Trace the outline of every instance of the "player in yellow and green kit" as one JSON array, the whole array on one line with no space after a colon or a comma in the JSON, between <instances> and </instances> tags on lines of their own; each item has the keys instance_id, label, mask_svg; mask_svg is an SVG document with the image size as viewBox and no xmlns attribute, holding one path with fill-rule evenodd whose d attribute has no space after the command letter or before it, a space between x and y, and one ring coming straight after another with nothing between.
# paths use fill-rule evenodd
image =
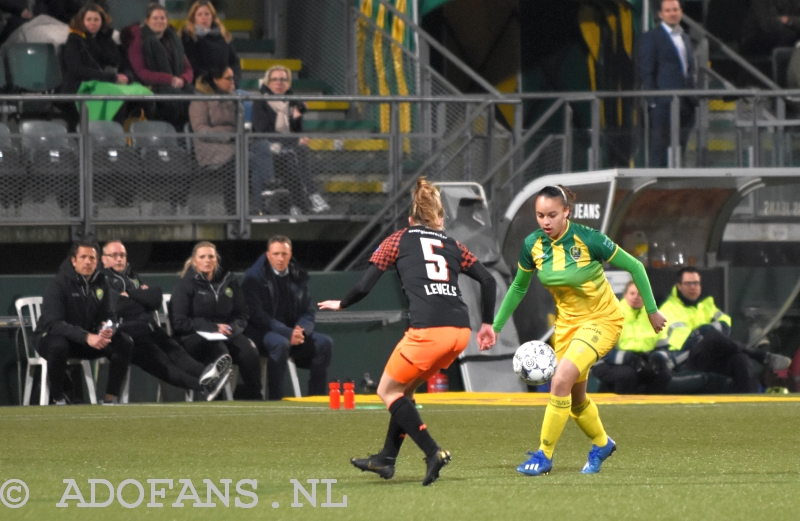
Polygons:
<instances>
[{"instance_id":1,"label":"player in yellow and green kit","mask_svg":"<svg viewBox=\"0 0 800 521\"><path fill-rule=\"evenodd\" d=\"M603 461L614 452L617 444L605 433L596 404L585 394L590 367L609 351L618 342L624 321L619 302L605 276L601 263L608 262L614 266L629 271L644 300L645 308L654 331L660 332L667 321L657 308L645 270L642 264L619 247L605 235L591 228L569 221L570 207L576 196L563 186L547 186L536 195L535 206L537 221L541 228L525 238L516 275L493 322L493 330L498 334L525 294L535 270L540 281L553 295L557 310L553 343L558 363L551 385L551 396L545 412L538 452L529 452L531 458L516 468L519 473L535 476L550 473L555 447L570 415L593 444L581 473L591 474L599 472Z\"/></svg>"}]
</instances>

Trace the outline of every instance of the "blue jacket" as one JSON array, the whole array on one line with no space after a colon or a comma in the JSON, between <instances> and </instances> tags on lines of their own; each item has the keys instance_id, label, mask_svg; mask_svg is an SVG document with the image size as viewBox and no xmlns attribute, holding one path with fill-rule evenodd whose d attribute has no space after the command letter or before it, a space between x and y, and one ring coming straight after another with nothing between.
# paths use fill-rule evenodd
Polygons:
<instances>
[{"instance_id":1,"label":"blue jacket","mask_svg":"<svg viewBox=\"0 0 800 521\"><path fill-rule=\"evenodd\" d=\"M640 53L639 64L643 90L694 89L694 81L695 67L690 39L687 34L681 33L687 52L687 76L683 75L683 68L678 51L670 36L661 24L642 35L640 45ZM670 98L662 98L663 101Z\"/></svg>"},{"instance_id":2,"label":"blue jacket","mask_svg":"<svg viewBox=\"0 0 800 521\"><path fill-rule=\"evenodd\" d=\"M298 324L308 336L313 332L315 319L315 310L311 300L308 285L309 276L307 272L301 268L292 257L288 266L291 291L294 297L290 303L278 302L278 297L275 285L277 276L267 261L266 256L262 254L250 268L246 271L242 285L242 289L250 314L248 326L261 332L275 332L290 339L294 328ZM275 318L277 310L281 306L291 306L288 315L294 318L293 323L284 324Z\"/></svg>"}]
</instances>

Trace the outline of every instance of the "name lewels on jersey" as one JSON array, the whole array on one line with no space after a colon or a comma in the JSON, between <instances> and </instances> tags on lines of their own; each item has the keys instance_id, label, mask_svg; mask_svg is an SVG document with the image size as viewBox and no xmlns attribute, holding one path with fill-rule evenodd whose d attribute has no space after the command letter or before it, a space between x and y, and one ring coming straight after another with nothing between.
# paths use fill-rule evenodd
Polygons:
<instances>
[{"instance_id":1,"label":"name lewels on jersey","mask_svg":"<svg viewBox=\"0 0 800 521\"><path fill-rule=\"evenodd\" d=\"M458 297L459 295L457 286L449 284L441 283L424 284L424 288L427 295L441 295Z\"/></svg>"},{"instance_id":2,"label":"name lewels on jersey","mask_svg":"<svg viewBox=\"0 0 800 521\"><path fill-rule=\"evenodd\" d=\"M469 327L469 316L458 287L458 276L460 272L468 270L478 259L461 244L440 231L418 226L413 226L398 231L385 239L371 257L370 263L385 272L392 264L396 267L402 283L402 288L409 302L410 325L415 328L438 327Z\"/></svg>"}]
</instances>

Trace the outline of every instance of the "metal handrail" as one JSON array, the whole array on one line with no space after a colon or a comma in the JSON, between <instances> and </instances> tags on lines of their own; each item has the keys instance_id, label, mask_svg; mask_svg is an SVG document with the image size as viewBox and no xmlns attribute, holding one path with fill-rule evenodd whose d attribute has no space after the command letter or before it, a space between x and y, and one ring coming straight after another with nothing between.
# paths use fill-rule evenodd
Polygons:
<instances>
[{"instance_id":1,"label":"metal handrail","mask_svg":"<svg viewBox=\"0 0 800 521\"><path fill-rule=\"evenodd\" d=\"M745 59L729 47L721 40L712 34L699 23L684 14L682 19L689 27L692 31L697 33L719 47L722 52L763 84L773 90L779 90L782 88L756 68Z\"/></svg>"},{"instance_id":2,"label":"metal handrail","mask_svg":"<svg viewBox=\"0 0 800 521\"><path fill-rule=\"evenodd\" d=\"M378 0L378 2L400 19L428 44L454 64L465 74L488 92L498 98L502 98L505 96L486 80L456 56L443 45L420 27L413 21L395 7L385 0Z\"/></svg>"}]
</instances>

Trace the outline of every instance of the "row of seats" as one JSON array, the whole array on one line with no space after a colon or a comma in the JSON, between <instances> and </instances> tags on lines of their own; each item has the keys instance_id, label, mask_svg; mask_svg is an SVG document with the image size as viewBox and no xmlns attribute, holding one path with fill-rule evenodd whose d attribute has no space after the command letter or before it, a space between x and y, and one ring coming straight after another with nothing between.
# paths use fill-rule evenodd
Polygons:
<instances>
[{"instance_id":1,"label":"row of seats","mask_svg":"<svg viewBox=\"0 0 800 521\"><path fill-rule=\"evenodd\" d=\"M41 368L39 405L45 405L49 404L49 387L47 361L36 352L26 326L30 324L30 332L34 332L41 314L42 296L37 296L16 299L15 305L27 361L25 384L22 400L22 406L30 405L36 367ZM100 367L108 359L102 358L97 360L93 371L89 361L80 359L68 359L68 365L81 365L84 377L84 381L89 398L91 404L97 404L96 382ZM156 313L156 319L159 325L164 326L168 334L172 337L172 330L169 321L169 302L171 298L171 294L164 294L162 300L162 312L165 319L163 325L160 314ZM295 397L302 397L295 363L290 356L287 361ZM129 403L130 373L130 367L122 389L119 403ZM266 397L267 362L265 357L260 357L261 370L262 392ZM227 401L233 400L233 388L230 380L235 381L235 377L228 380L224 390ZM163 396L164 384L159 380L156 401L161 403ZM185 397L186 401L193 401L194 397L193 391L187 390Z\"/></svg>"}]
</instances>

